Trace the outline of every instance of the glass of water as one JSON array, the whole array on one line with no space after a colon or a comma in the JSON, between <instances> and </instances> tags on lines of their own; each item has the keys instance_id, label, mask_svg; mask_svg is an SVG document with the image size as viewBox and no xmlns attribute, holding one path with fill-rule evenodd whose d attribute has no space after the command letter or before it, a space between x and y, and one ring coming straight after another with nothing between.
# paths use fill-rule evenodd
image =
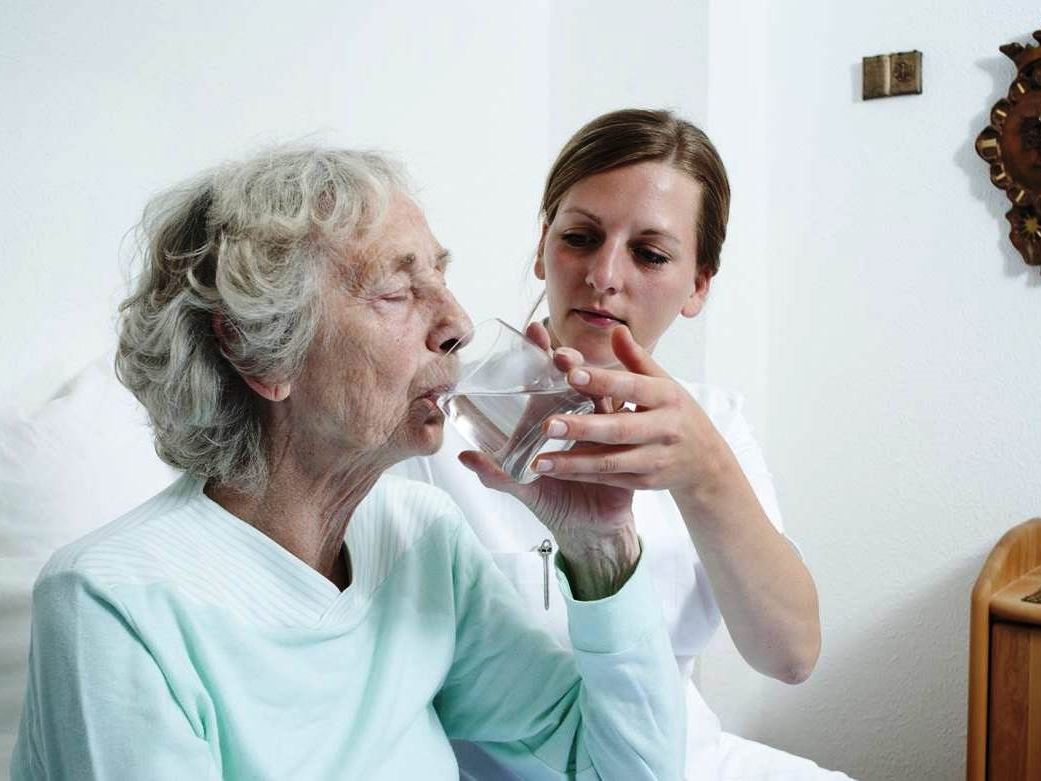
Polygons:
<instances>
[{"instance_id":1,"label":"glass of water","mask_svg":"<svg viewBox=\"0 0 1041 781\"><path fill-rule=\"evenodd\" d=\"M551 356L523 334L498 318L477 324L469 337L450 350L448 357L457 362L458 383L438 398L438 406L467 441L493 458L499 466L517 482L528 483L540 476L530 466L538 454L567 450L573 441L546 439L541 426L548 416L563 414L584 414L594 411L594 401L571 388L564 373L554 366Z\"/></svg>"}]
</instances>

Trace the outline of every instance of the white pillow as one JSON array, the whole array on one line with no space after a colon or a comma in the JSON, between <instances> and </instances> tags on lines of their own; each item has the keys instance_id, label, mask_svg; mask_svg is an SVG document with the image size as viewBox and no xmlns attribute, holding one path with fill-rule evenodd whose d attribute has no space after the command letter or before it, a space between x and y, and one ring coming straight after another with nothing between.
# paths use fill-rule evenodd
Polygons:
<instances>
[{"instance_id":1,"label":"white pillow","mask_svg":"<svg viewBox=\"0 0 1041 781\"><path fill-rule=\"evenodd\" d=\"M0 775L7 774L25 691L32 586L40 569L55 550L128 511L161 490L177 477L177 472L157 459L143 408L115 378L111 354L94 361L37 412L27 418L13 411L0 411Z\"/></svg>"}]
</instances>

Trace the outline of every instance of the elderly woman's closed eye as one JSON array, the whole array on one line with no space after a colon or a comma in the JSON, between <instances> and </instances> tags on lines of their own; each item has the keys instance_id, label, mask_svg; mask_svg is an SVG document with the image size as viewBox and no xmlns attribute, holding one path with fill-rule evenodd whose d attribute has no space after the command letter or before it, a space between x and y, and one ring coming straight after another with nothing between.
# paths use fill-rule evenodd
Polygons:
<instances>
[{"instance_id":1,"label":"elderly woman's closed eye","mask_svg":"<svg viewBox=\"0 0 1041 781\"><path fill-rule=\"evenodd\" d=\"M395 462L439 449L444 419L434 400L453 378L449 352L471 325L444 282L448 253L434 238L399 169L379 155L311 148L276 151L214 169L152 201L142 222L143 269L135 291L124 303L116 371L150 414L158 455L185 474L165 491L111 524L53 555L34 590L30 682L12 768L14 777L455 779L459 776L449 739L477 741L524 778L674 778L681 773L684 719L674 663L628 514L622 513L605 530L580 526L557 558L557 579L569 608L574 652L566 652L534 625L451 501L439 490L382 473Z\"/></svg>"}]
</instances>

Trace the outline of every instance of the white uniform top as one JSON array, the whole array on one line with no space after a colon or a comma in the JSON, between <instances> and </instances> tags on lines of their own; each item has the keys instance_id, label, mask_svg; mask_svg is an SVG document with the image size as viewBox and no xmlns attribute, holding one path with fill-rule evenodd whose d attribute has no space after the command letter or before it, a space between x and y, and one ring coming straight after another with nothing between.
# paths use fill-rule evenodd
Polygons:
<instances>
[{"instance_id":1,"label":"white uniform top","mask_svg":"<svg viewBox=\"0 0 1041 781\"><path fill-rule=\"evenodd\" d=\"M535 615L544 617L546 627L563 646L568 644L566 614L561 598L550 589L549 610L544 607L545 563L537 549L546 538L556 545L547 529L515 498L482 486L477 476L457 461L458 452L473 448L448 424L443 447L435 456L411 459L391 470L408 477L433 484L450 494L501 570L507 575ZM634 517L657 592L661 598L673 648L683 679L690 681L695 656L702 651L721 622L720 612L706 573L676 505L668 491L637 491L634 498ZM784 530L772 480L759 447L741 410L743 401L741 395L702 384L682 383L712 421L735 455L767 516L780 532ZM687 684L687 778L700 778L713 761L707 760L720 738L720 724L693 685ZM467 746L456 746L464 779L468 771L478 778L511 778L505 773L491 774L484 758Z\"/></svg>"}]
</instances>

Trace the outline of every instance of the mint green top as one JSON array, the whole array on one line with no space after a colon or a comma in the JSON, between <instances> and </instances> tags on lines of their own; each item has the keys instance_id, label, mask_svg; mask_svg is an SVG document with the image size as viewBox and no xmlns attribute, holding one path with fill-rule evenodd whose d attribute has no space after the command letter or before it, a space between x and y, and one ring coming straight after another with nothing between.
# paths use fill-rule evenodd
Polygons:
<instances>
[{"instance_id":1,"label":"mint green top","mask_svg":"<svg viewBox=\"0 0 1041 781\"><path fill-rule=\"evenodd\" d=\"M158 779L458 779L450 738L476 741L526 779L563 778L675 779L683 765L684 718L682 692L663 619L642 561L619 593L597 602L575 602L558 562L553 569L568 610L573 653L564 651L526 616L525 609L446 495L434 488L386 475L357 509L346 533L354 580L344 592L289 552L206 497L201 481L185 476L136 510L53 555L34 589L29 685L12 766L12 779L65 778Z\"/></svg>"}]
</instances>

